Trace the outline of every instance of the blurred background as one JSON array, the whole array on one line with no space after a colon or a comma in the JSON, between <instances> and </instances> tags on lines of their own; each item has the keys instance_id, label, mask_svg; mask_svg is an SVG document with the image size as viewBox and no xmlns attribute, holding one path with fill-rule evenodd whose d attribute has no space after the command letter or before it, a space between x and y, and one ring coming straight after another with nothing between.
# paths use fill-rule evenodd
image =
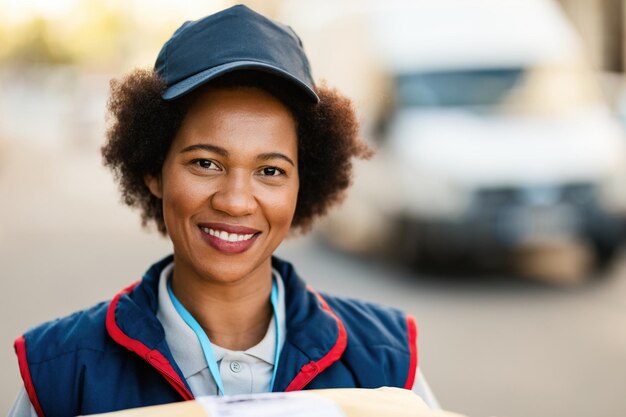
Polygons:
<instances>
[{"instance_id":1,"label":"blurred background","mask_svg":"<svg viewBox=\"0 0 626 417\"><path fill-rule=\"evenodd\" d=\"M331 213L311 235L286 241L279 250L318 289L396 306L416 316L420 329L420 365L444 408L475 416L626 416L626 253L623 248L626 220L625 0L482 0L348 1L261 0L244 2L258 11L290 24L300 34L311 60L315 79L337 87L354 100L361 121L363 137L379 151L373 160L356 166L354 184L344 205ZM196 19L234 4L230 1L102 0L0 0L0 295L0 364L6 375L0 381L0 411L7 413L21 384L11 341L31 326L109 298L141 275L148 265L171 250L166 240L140 227L138 214L122 206L112 176L101 167L99 149L104 139L108 82L138 67L151 67L162 44L184 20Z\"/></svg>"}]
</instances>

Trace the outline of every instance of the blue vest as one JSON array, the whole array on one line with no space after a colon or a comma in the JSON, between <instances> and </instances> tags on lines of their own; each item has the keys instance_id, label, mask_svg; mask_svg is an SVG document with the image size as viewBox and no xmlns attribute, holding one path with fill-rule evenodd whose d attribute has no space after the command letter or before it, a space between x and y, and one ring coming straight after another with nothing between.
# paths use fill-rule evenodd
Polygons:
<instances>
[{"instance_id":1,"label":"blue vest","mask_svg":"<svg viewBox=\"0 0 626 417\"><path fill-rule=\"evenodd\" d=\"M40 417L63 417L106 412L193 399L191 392L165 341L164 329L156 317L158 282L162 269L173 261L171 255L153 265L141 280L116 295L113 300L38 326L16 340L15 347L22 377L31 402ZM289 263L273 258L273 267L279 271L285 283L286 321L287 333L277 372L274 391L331 388L370 388L388 386L412 388L417 363L415 320L398 311L359 301L320 295L302 281Z\"/></svg>"}]
</instances>

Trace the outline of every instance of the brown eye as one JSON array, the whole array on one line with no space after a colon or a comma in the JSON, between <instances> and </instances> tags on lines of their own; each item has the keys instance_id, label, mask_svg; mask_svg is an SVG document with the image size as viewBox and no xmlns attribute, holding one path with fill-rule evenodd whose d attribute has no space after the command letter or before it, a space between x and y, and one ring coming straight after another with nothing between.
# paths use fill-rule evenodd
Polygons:
<instances>
[{"instance_id":1,"label":"brown eye","mask_svg":"<svg viewBox=\"0 0 626 417\"><path fill-rule=\"evenodd\" d=\"M261 173L266 176L276 176L283 175L284 173L284 171L278 168L274 167L266 167L261 170Z\"/></svg>"},{"instance_id":2,"label":"brown eye","mask_svg":"<svg viewBox=\"0 0 626 417\"><path fill-rule=\"evenodd\" d=\"M217 170L219 169L215 162L211 160L207 159L197 159L192 161L192 163L201 168L207 170Z\"/></svg>"}]
</instances>

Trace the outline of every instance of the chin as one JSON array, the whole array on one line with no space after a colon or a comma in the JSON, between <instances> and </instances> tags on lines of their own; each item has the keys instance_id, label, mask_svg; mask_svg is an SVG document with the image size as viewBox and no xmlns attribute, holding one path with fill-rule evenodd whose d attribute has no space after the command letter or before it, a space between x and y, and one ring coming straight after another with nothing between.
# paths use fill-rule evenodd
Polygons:
<instances>
[{"instance_id":1,"label":"chin","mask_svg":"<svg viewBox=\"0 0 626 417\"><path fill-rule=\"evenodd\" d=\"M271 258L269 255L265 260L251 259L249 255L244 253L240 254L227 256L221 255L203 255L193 267L201 278L215 282L228 283L233 283L252 276L266 265L271 269Z\"/></svg>"}]
</instances>

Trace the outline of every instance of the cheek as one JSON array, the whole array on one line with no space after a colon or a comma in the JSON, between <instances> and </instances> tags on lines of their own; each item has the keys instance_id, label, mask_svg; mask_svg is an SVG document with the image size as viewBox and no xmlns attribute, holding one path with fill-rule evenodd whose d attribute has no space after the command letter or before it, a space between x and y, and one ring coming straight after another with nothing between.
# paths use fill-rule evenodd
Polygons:
<instances>
[{"instance_id":1,"label":"cheek","mask_svg":"<svg viewBox=\"0 0 626 417\"><path fill-rule=\"evenodd\" d=\"M287 230L290 228L296 207L298 194L298 184L296 180L295 185L294 185L285 190L280 194L275 196L267 203L268 211L271 217L271 221L279 228Z\"/></svg>"},{"instance_id":2,"label":"cheek","mask_svg":"<svg viewBox=\"0 0 626 417\"><path fill-rule=\"evenodd\" d=\"M176 176L164 183L163 192L163 206L165 221L169 228L182 227L181 223L187 223L190 217L199 210L197 209L202 206L206 200L206 185L183 178L185 176Z\"/></svg>"}]
</instances>

